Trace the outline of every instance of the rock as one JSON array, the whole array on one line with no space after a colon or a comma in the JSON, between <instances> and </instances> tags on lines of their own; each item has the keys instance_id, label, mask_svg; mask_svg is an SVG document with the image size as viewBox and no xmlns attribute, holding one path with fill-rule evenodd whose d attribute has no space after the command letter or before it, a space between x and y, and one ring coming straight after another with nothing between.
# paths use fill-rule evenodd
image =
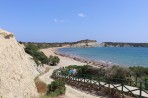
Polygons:
<instances>
[{"instance_id":1,"label":"rock","mask_svg":"<svg viewBox=\"0 0 148 98\"><path fill-rule=\"evenodd\" d=\"M38 97L38 93L34 82L34 78L39 74L36 69L36 64L33 60L31 56L25 53L23 46L24 48L24 46L18 43L15 38L13 34L1 29L0 30L0 98L36 98Z\"/></svg>"},{"instance_id":2,"label":"rock","mask_svg":"<svg viewBox=\"0 0 148 98\"><path fill-rule=\"evenodd\" d=\"M71 44L71 47L85 47L83 48L88 47L96 47L97 45L97 41L96 40L92 40L86 39L87 40L83 40L75 42Z\"/></svg>"}]
</instances>

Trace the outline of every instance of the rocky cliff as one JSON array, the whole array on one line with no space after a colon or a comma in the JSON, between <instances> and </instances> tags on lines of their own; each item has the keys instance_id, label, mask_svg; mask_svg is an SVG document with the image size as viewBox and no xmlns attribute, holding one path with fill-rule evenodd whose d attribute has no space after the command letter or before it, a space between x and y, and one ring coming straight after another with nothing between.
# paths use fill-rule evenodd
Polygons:
<instances>
[{"instance_id":1,"label":"rocky cliff","mask_svg":"<svg viewBox=\"0 0 148 98\"><path fill-rule=\"evenodd\" d=\"M85 39L87 40L83 40L75 42L71 44L71 47L96 47L97 45L97 41L95 40L91 40Z\"/></svg>"},{"instance_id":2,"label":"rocky cliff","mask_svg":"<svg viewBox=\"0 0 148 98\"><path fill-rule=\"evenodd\" d=\"M38 97L38 93L34 82L34 78L38 75L38 72L36 70L36 65L35 63L29 55L25 53L23 46L18 43L15 38L13 34L1 29L0 30L0 98L36 98Z\"/></svg>"}]
</instances>

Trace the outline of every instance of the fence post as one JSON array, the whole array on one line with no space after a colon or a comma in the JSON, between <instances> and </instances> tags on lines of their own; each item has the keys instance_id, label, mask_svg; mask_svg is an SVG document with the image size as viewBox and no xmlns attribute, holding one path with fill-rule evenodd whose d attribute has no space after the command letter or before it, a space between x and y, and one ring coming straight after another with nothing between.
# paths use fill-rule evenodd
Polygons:
<instances>
[{"instance_id":1,"label":"fence post","mask_svg":"<svg viewBox=\"0 0 148 98\"><path fill-rule=\"evenodd\" d=\"M148 79L146 77L145 80L144 86L147 91L148 89L147 90L148 85L147 87L148 83Z\"/></svg>"},{"instance_id":2,"label":"fence post","mask_svg":"<svg viewBox=\"0 0 148 98\"><path fill-rule=\"evenodd\" d=\"M140 82L140 89L139 87L140 93L140 98L142 98L142 82Z\"/></svg>"},{"instance_id":3,"label":"fence post","mask_svg":"<svg viewBox=\"0 0 148 98\"><path fill-rule=\"evenodd\" d=\"M79 74L78 76L78 85L79 83Z\"/></svg>"},{"instance_id":4,"label":"fence post","mask_svg":"<svg viewBox=\"0 0 148 98\"><path fill-rule=\"evenodd\" d=\"M66 73L64 73L64 81L66 84Z\"/></svg>"},{"instance_id":5,"label":"fence post","mask_svg":"<svg viewBox=\"0 0 148 98\"><path fill-rule=\"evenodd\" d=\"M130 79L130 87L132 85L132 81Z\"/></svg>"},{"instance_id":6,"label":"fence post","mask_svg":"<svg viewBox=\"0 0 148 98\"><path fill-rule=\"evenodd\" d=\"M122 81L122 85L121 83L122 89L122 96L123 94L123 88L124 84L123 83L123 79Z\"/></svg>"},{"instance_id":7,"label":"fence post","mask_svg":"<svg viewBox=\"0 0 148 98\"><path fill-rule=\"evenodd\" d=\"M136 77L136 88L137 86L137 75Z\"/></svg>"},{"instance_id":8,"label":"fence post","mask_svg":"<svg viewBox=\"0 0 148 98\"><path fill-rule=\"evenodd\" d=\"M69 75L68 78L68 82L70 82L70 79L71 75Z\"/></svg>"},{"instance_id":9,"label":"fence post","mask_svg":"<svg viewBox=\"0 0 148 98\"><path fill-rule=\"evenodd\" d=\"M85 73L84 75L84 84L85 82Z\"/></svg>"},{"instance_id":10,"label":"fence post","mask_svg":"<svg viewBox=\"0 0 148 98\"><path fill-rule=\"evenodd\" d=\"M99 76L99 87L100 85L100 80L101 80Z\"/></svg>"},{"instance_id":11,"label":"fence post","mask_svg":"<svg viewBox=\"0 0 148 98\"><path fill-rule=\"evenodd\" d=\"M108 87L110 88L110 80L108 83Z\"/></svg>"},{"instance_id":12,"label":"fence post","mask_svg":"<svg viewBox=\"0 0 148 98\"><path fill-rule=\"evenodd\" d=\"M89 75L90 79L90 85L92 82L92 76L90 77Z\"/></svg>"},{"instance_id":13,"label":"fence post","mask_svg":"<svg viewBox=\"0 0 148 98\"><path fill-rule=\"evenodd\" d=\"M144 83L145 87L146 89L146 84L147 80L145 77L145 85Z\"/></svg>"},{"instance_id":14,"label":"fence post","mask_svg":"<svg viewBox=\"0 0 148 98\"><path fill-rule=\"evenodd\" d=\"M145 89L148 90L148 79L146 77L145 80Z\"/></svg>"}]
</instances>

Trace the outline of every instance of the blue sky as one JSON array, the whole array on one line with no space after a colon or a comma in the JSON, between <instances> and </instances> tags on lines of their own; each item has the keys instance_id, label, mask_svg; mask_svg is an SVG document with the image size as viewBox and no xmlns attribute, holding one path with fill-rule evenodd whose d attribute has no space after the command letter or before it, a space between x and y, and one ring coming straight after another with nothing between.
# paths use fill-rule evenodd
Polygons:
<instances>
[{"instance_id":1,"label":"blue sky","mask_svg":"<svg viewBox=\"0 0 148 98\"><path fill-rule=\"evenodd\" d=\"M95 39L99 42L104 42L108 41L115 42L148 42L148 0L0 0L0 28L6 29L6 30L14 33L18 41L45 42L58 42L77 41L83 39Z\"/></svg>"}]
</instances>

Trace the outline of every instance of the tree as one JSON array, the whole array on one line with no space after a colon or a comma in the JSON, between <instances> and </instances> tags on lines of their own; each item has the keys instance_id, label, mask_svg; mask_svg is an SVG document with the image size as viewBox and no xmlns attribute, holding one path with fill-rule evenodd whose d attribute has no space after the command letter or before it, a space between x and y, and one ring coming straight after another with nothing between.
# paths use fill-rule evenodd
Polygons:
<instances>
[{"instance_id":1,"label":"tree","mask_svg":"<svg viewBox=\"0 0 148 98\"><path fill-rule=\"evenodd\" d=\"M57 65L60 61L59 57L57 56L51 56L50 55L49 60L50 65Z\"/></svg>"}]
</instances>

